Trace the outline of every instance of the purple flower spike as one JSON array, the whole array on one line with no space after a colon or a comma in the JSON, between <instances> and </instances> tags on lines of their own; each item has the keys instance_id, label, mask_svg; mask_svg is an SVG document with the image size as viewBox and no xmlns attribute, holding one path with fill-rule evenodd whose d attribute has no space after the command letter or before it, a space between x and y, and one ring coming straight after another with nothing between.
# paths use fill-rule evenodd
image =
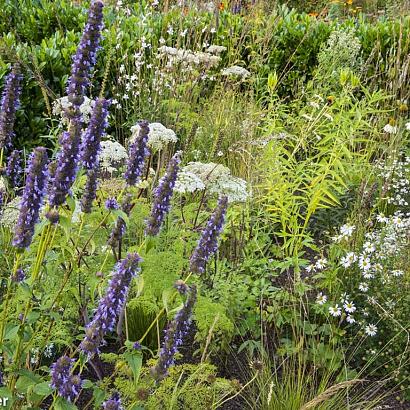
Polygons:
<instances>
[{"instance_id":1,"label":"purple flower spike","mask_svg":"<svg viewBox=\"0 0 410 410\"><path fill-rule=\"evenodd\" d=\"M150 152L147 146L149 129L149 123L146 121L139 121L138 123L140 128L139 135L130 147L129 158L127 164L127 169L125 173L125 178L127 185L132 186L136 184L141 176L144 170L145 160L148 156Z\"/></svg>"},{"instance_id":2,"label":"purple flower spike","mask_svg":"<svg viewBox=\"0 0 410 410\"><path fill-rule=\"evenodd\" d=\"M60 138L60 144L61 148L57 155L56 166L55 173L53 177L53 181L49 195L49 201L51 206L58 206L64 203L72 185L75 180L78 168L78 160L81 130L81 121L79 116L72 118L69 131L67 132L63 132Z\"/></svg>"},{"instance_id":3,"label":"purple flower spike","mask_svg":"<svg viewBox=\"0 0 410 410\"><path fill-rule=\"evenodd\" d=\"M109 102L105 99L101 98L96 98L90 121L83 137L80 149L80 158L83 165L87 170L95 168L98 160L98 156L100 149L100 142L103 135L108 124L107 119Z\"/></svg>"},{"instance_id":4,"label":"purple flower spike","mask_svg":"<svg viewBox=\"0 0 410 410\"><path fill-rule=\"evenodd\" d=\"M86 213L90 213L92 209L92 204L96 196L96 192L98 183L97 179L98 173L98 166L97 168L92 169L87 172L87 179L86 184L82 198L81 203L81 208L82 212Z\"/></svg>"},{"instance_id":5,"label":"purple flower spike","mask_svg":"<svg viewBox=\"0 0 410 410\"><path fill-rule=\"evenodd\" d=\"M119 209L119 205L116 199L114 198L108 198L105 203L105 206L107 210L117 210Z\"/></svg>"},{"instance_id":6,"label":"purple flower spike","mask_svg":"<svg viewBox=\"0 0 410 410\"><path fill-rule=\"evenodd\" d=\"M187 295L186 300L181 310L177 313L175 317L169 324L165 332L165 337L156 366L151 369L151 375L158 381L164 379L168 373L168 368L174 364L174 357L182 343L189 329L193 308L196 301L197 291L195 284L189 287L185 284L182 285L180 280L176 287L181 295Z\"/></svg>"},{"instance_id":7,"label":"purple flower spike","mask_svg":"<svg viewBox=\"0 0 410 410\"><path fill-rule=\"evenodd\" d=\"M216 252L218 248L218 238L222 230L225 218L228 202L227 196L219 199L218 204L214 211L201 235L199 242L190 259L190 271L194 273L201 274L205 271L205 267L207 262Z\"/></svg>"},{"instance_id":8,"label":"purple flower spike","mask_svg":"<svg viewBox=\"0 0 410 410\"><path fill-rule=\"evenodd\" d=\"M114 329L117 321L122 310L125 305L127 299L128 291L132 278L137 275L140 270L139 266L141 259L137 253L127 254L127 257L117 264L110 280L104 297L100 300L92 321L88 325L86 329L86 335L79 348L90 357L97 353L99 347L103 341L104 335Z\"/></svg>"},{"instance_id":9,"label":"purple flower spike","mask_svg":"<svg viewBox=\"0 0 410 410\"><path fill-rule=\"evenodd\" d=\"M118 393L114 393L111 398L103 403L103 410L123 410L123 405L122 407L120 397Z\"/></svg>"},{"instance_id":10,"label":"purple flower spike","mask_svg":"<svg viewBox=\"0 0 410 410\"><path fill-rule=\"evenodd\" d=\"M17 283L21 283L25 278L25 274L23 270L21 269L17 269L16 271L11 277L12 282Z\"/></svg>"},{"instance_id":11,"label":"purple flower spike","mask_svg":"<svg viewBox=\"0 0 410 410\"><path fill-rule=\"evenodd\" d=\"M43 146L34 149L31 155L26 173L26 184L23 193L20 208L19 218L15 230L15 235L13 241L13 246L20 248L28 248L31 243L34 232L34 228L39 218L39 213L46 191L48 171L48 158L46 150Z\"/></svg>"},{"instance_id":12,"label":"purple flower spike","mask_svg":"<svg viewBox=\"0 0 410 410\"><path fill-rule=\"evenodd\" d=\"M181 152L177 152L172 158L169 163L165 174L161 179L157 187L154 192L154 197L151 215L147 221L146 225L145 234L150 236L154 236L158 234L164 219L170 208L170 203L179 169L180 159Z\"/></svg>"},{"instance_id":13,"label":"purple flower spike","mask_svg":"<svg viewBox=\"0 0 410 410\"><path fill-rule=\"evenodd\" d=\"M20 73L20 67L16 63L13 67L11 72L6 76L4 89L2 95L0 107L0 149L7 148L11 143L12 138L14 135L13 129L17 110L19 107L19 99L21 92L21 84L22 76Z\"/></svg>"},{"instance_id":14,"label":"purple flower spike","mask_svg":"<svg viewBox=\"0 0 410 410\"><path fill-rule=\"evenodd\" d=\"M6 174L9 179L10 183L13 188L19 187L21 179L22 171L20 152L21 151L15 150L13 150L10 155L7 162L6 173Z\"/></svg>"},{"instance_id":15,"label":"purple flower spike","mask_svg":"<svg viewBox=\"0 0 410 410\"><path fill-rule=\"evenodd\" d=\"M62 356L55 363L51 365L51 382L50 386L57 390L59 396L60 396L71 402L73 402L78 396L80 392L82 385L82 381L79 375L72 375L72 364L76 361L66 356Z\"/></svg>"},{"instance_id":16,"label":"purple flower spike","mask_svg":"<svg viewBox=\"0 0 410 410\"><path fill-rule=\"evenodd\" d=\"M103 2L100 0L94 0L91 4L88 13L88 18L80 43L74 56L71 71L71 75L68 83L67 92L69 101L76 107L80 107L84 100L84 95L89 83L90 74L96 62L96 54L99 48L102 26L103 28Z\"/></svg>"},{"instance_id":17,"label":"purple flower spike","mask_svg":"<svg viewBox=\"0 0 410 410\"><path fill-rule=\"evenodd\" d=\"M119 216L116 221L115 225L111 232L110 236L107 243L112 247L117 246L122 238L126 230L126 223L123 218ZM129 217L132 207L132 195L128 193L125 197L123 201L121 206L121 210Z\"/></svg>"}]
</instances>

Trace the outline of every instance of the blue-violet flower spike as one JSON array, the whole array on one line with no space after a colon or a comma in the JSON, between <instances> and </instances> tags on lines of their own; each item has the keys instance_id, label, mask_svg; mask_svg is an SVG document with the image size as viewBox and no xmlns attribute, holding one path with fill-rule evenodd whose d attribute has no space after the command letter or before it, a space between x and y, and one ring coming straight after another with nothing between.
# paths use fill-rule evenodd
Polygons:
<instances>
[{"instance_id":1,"label":"blue-violet flower spike","mask_svg":"<svg viewBox=\"0 0 410 410\"><path fill-rule=\"evenodd\" d=\"M21 159L20 155L20 151L17 150L13 150L9 156L7 163L6 170L6 175L8 178L10 183L13 188L19 187L21 181L22 171Z\"/></svg>"},{"instance_id":2,"label":"blue-violet flower spike","mask_svg":"<svg viewBox=\"0 0 410 410\"><path fill-rule=\"evenodd\" d=\"M82 385L82 381L79 375L72 375L72 366L75 360L70 358L66 356L61 356L56 362L51 365L51 382L50 386L57 390L58 395L71 402L73 402L78 396L80 392Z\"/></svg>"},{"instance_id":3,"label":"blue-violet flower spike","mask_svg":"<svg viewBox=\"0 0 410 410\"><path fill-rule=\"evenodd\" d=\"M48 172L48 157L45 147L36 147L30 157L26 175L26 183L24 189L20 206L19 216L15 231L15 235L13 241L13 246L20 248L28 248L31 243L34 232L35 225L39 218L39 212L45 195Z\"/></svg>"}]
</instances>

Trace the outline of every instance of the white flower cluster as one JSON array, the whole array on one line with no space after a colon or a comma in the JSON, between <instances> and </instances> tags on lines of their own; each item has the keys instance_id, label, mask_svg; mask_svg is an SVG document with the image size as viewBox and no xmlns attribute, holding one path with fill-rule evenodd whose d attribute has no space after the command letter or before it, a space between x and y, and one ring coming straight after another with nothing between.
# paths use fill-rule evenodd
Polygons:
<instances>
[{"instance_id":1,"label":"white flower cluster","mask_svg":"<svg viewBox=\"0 0 410 410\"><path fill-rule=\"evenodd\" d=\"M248 191L246 181L240 178L232 176L230 170L226 167L220 164L195 162L191 162L182 168L179 174L174 188L176 192L183 193L192 193L196 191L203 191L205 188L210 194L226 195L229 202L245 202L250 195Z\"/></svg>"},{"instance_id":2,"label":"white flower cluster","mask_svg":"<svg viewBox=\"0 0 410 410\"><path fill-rule=\"evenodd\" d=\"M388 203L398 206L408 206L410 197L410 156L406 156L401 160L394 159L391 164L385 163L378 166L379 172L379 176L383 177L388 185L390 194L387 198Z\"/></svg>"},{"instance_id":3,"label":"white flower cluster","mask_svg":"<svg viewBox=\"0 0 410 410\"><path fill-rule=\"evenodd\" d=\"M52 109L54 115L61 117L63 123L69 122L65 115L66 110L72 107L72 105L69 101L67 95L54 101ZM94 104L94 101L85 96L84 97L84 101L80 107L80 111L83 117L83 122L87 124L89 122Z\"/></svg>"},{"instance_id":4,"label":"white flower cluster","mask_svg":"<svg viewBox=\"0 0 410 410\"><path fill-rule=\"evenodd\" d=\"M14 199L9 202L5 206L2 210L0 216L0 226L3 226L8 228L12 231L17 223L17 222L19 215L19 211L20 207L21 197L15 197Z\"/></svg>"},{"instance_id":5,"label":"white flower cluster","mask_svg":"<svg viewBox=\"0 0 410 410\"><path fill-rule=\"evenodd\" d=\"M386 133L393 134L397 133L397 127L395 126L390 125L392 124L386 124L383 129Z\"/></svg>"},{"instance_id":6,"label":"white flower cluster","mask_svg":"<svg viewBox=\"0 0 410 410\"><path fill-rule=\"evenodd\" d=\"M117 171L119 167L123 165L128 158L128 155L126 150L119 142L107 140L101 142L101 150L99 156L100 162L100 166L103 171L110 173Z\"/></svg>"},{"instance_id":7,"label":"white flower cluster","mask_svg":"<svg viewBox=\"0 0 410 410\"><path fill-rule=\"evenodd\" d=\"M172 47L166 46L162 46L158 48L159 56L168 58L168 67L170 68L179 63L190 65L200 66L201 65L209 69L219 64L222 58L209 52L202 52L200 51L196 52L186 49L180 49Z\"/></svg>"},{"instance_id":8,"label":"white flower cluster","mask_svg":"<svg viewBox=\"0 0 410 410\"><path fill-rule=\"evenodd\" d=\"M228 49L224 46L214 45L210 45L206 50L206 52L213 54L218 55L227 50Z\"/></svg>"},{"instance_id":9,"label":"white flower cluster","mask_svg":"<svg viewBox=\"0 0 410 410\"><path fill-rule=\"evenodd\" d=\"M167 146L170 143L176 143L178 140L176 134L173 130L166 127L160 123L150 123L149 126L148 142L148 146L153 150L160 150ZM137 124L131 128L132 135L130 140L131 144L138 136L140 131L140 126Z\"/></svg>"},{"instance_id":10,"label":"white flower cluster","mask_svg":"<svg viewBox=\"0 0 410 410\"><path fill-rule=\"evenodd\" d=\"M342 241L343 240L350 238L355 230L355 226L354 225L350 225L346 224L342 226L341 225L339 235L336 236L332 238L333 240L334 241L338 243Z\"/></svg>"},{"instance_id":11,"label":"white flower cluster","mask_svg":"<svg viewBox=\"0 0 410 410\"><path fill-rule=\"evenodd\" d=\"M245 79L251 75L249 71L242 67L235 65L230 67L229 67L222 70L221 73L223 76L236 77L240 78L241 79Z\"/></svg>"}]
</instances>

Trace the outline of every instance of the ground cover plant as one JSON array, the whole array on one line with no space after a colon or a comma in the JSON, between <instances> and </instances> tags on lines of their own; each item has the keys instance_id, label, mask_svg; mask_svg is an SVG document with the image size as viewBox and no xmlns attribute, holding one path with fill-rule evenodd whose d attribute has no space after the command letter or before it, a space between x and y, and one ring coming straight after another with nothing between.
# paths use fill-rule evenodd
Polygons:
<instances>
[{"instance_id":1,"label":"ground cover plant","mask_svg":"<svg viewBox=\"0 0 410 410\"><path fill-rule=\"evenodd\" d=\"M190 1L5 1L0 20L0 400L5 409L271 409L276 410L409 408L410 404L410 253L410 128L409 107L410 21L407 2L348 1L344 2Z\"/></svg>"}]
</instances>

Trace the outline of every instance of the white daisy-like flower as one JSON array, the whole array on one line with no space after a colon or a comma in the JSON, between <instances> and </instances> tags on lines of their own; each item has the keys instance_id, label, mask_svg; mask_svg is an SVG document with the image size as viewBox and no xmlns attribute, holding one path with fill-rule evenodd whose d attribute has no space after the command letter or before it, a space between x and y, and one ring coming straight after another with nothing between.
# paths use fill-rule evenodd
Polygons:
<instances>
[{"instance_id":1,"label":"white daisy-like flower","mask_svg":"<svg viewBox=\"0 0 410 410\"><path fill-rule=\"evenodd\" d=\"M361 282L358 287L360 291L365 293L367 292L369 288L367 283L365 282Z\"/></svg>"},{"instance_id":2,"label":"white daisy-like flower","mask_svg":"<svg viewBox=\"0 0 410 410\"><path fill-rule=\"evenodd\" d=\"M317 295L316 299L316 303L320 305L322 305L326 303L327 301L327 296L325 295L321 292Z\"/></svg>"},{"instance_id":3,"label":"white daisy-like flower","mask_svg":"<svg viewBox=\"0 0 410 410\"><path fill-rule=\"evenodd\" d=\"M397 131L397 127L395 126L389 125L391 124L386 124L383 129L386 133L395 134Z\"/></svg>"},{"instance_id":4,"label":"white daisy-like flower","mask_svg":"<svg viewBox=\"0 0 410 410\"><path fill-rule=\"evenodd\" d=\"M307 273L310 273L315 271L316 270L315 265L311 264L309 265L308 265L305 269Z\"/></svg>"},{"instance_id":5,"label":"white daisy-like flower","mask_svg":"<svg viewBox=\"0 0 410 410\"><path fill-rule=\"evenodd\" d=\"M352 324L356 322L355 318L351 315L347 315L346 320L348 323Z\"/></svg>"},{"instance_id":6,"label":"white daisy-like flower","mask_svg":"<svg viewBox=\"0 0 410 410\"><path fill-rule=\"evenodd\" d=\"M368 272L363 272L363 274L362 274L364 279L372 279L374 278L374 274L370 272L366 271Z\"/></svg>"},{"instance_id":7,"label":"white daisy-like flower","mask_svg":"<svg viewBox=\"0 0 410 410\"><path fill-rule=\"evenodd\" d=\"M335 306L329 307L329 312L332 316L337 317L341 316L341 314L342 312L340 307L339 307L337 303Z\"/></svg>"},{"instance_id":8,"label":"white daisy-like flower","mask_svg":"<svg viewBox=\"0 0 410 410\"><path fill-rule=\"evenodd\" d=\"M373 253L375 250L375 246L370 242L365 242L363 246L363 252L369 254Z\"/></svg>"},{"instance_id":9,"label":"white daisy-like flower","mask_svg":"<svg viewBox=\"0 0 410 410\"><path fill-rule=\"evenodd\" d=\"M403 274L405 273L401 270L392 270L392 272L391 272L393 276L397 277L405 275Z\"/></svg>"},{"instance_id":10,"label":"white daisy-like flower","mask_svg":"<svg viewBox=\"0 0 410 410\"><path fill-rule=\"evenodd\" d=\"M378 328L374 324L370 324L366 326L364 330L367 335L372 337L376 335L378 331Z\"/></svg>"},{"instance_id":11,"label":"white daisy-like flower","mask_svg":"<svg viewBox=\"0 0 410 410\"><path fill-rule=\"evenodd\" d=\"M359 266L364 272L368 271L371 267L370 258L364 255L361 255L359 259Z\"/></svg>"},{"instance_id":12,"label":"white daisy-like flower","mask_svg":"<svg viewBox=\"0 0 410 410\"><path fill-rule=\"evenodd\" d=\"M374 270L377 272L382 272L383 268L383 266L379 263L375 263L373 266Z\"/></svg>"},{"instance_id":13,"label":"white daisy-like flower","mask_svg":"<svg viewBox=\"0 0 410 410\"><path fill-rule=\"evenodd\" d=\"M356 307L353 302L349 301L347 301L343 306L346 312L349 313L354 313L356 311Z\"/></svg>"},{"instance_id":14,"label":"white daisy-like flower","mask_svg":"<svg viewBox=\"0 0 410 410\"><path fill-rule=\"evenodd\" d=\"M343 304L348 303L350 299L350 295L345 292L341 295L340 300Z\"/></svg>"},{"instance_id":15,"label":"white daisy-like flower","mask_svg":"<svg viewBox=\"0 0 410 410\"><path fill-rule=\"evenodd\" d=\"M327 264L327 260L326 258L322 258L318 260L317 259L315 266L318 269L323 269Z\"/></svg>"},{"instance_id":16,"label":"white daisy-like flower","mask_svg":"<svg viewBox=\"0 0 410 410\"><path fill-rule=\"evenodd\" d=\"M385 214L378 214L376 217L377 222L381 223L385 223L388 222L389 218L385 216L383 215Z\"/></svg>"},{"instance_id":17,"label":"white daisy-like flower","mask_svg":"<svg viewBox=\"0 0 410 410\"><path fill-rule=\"evenodd\" d=\"M354 252L349 252L346 256L342 257L341 262L340 260L342 266L346 268L350 267L357 259L357 257Z\"/></svg>"},{"instance_id":18,"label":"white daisy-like flower","mask_svg":"<svg viewBox=\"0 0 410 410\"><path fill-rule=\"evenodd\" d=\"M406 130L410 131L410 122L409 122L405 124L405 126Z\"/></svg>"},{"instance_id":19,"label":"white daisy-like flower","mask_svg":"<svg viewBox=\"0 0 410 410\"><path fill-rule=\"evenodd\" d=\"M354 225L351 225L345 224L340 227L340 234L344 236L349 237L351 236L356 228Z\"/></svg>"}]
</instances>

